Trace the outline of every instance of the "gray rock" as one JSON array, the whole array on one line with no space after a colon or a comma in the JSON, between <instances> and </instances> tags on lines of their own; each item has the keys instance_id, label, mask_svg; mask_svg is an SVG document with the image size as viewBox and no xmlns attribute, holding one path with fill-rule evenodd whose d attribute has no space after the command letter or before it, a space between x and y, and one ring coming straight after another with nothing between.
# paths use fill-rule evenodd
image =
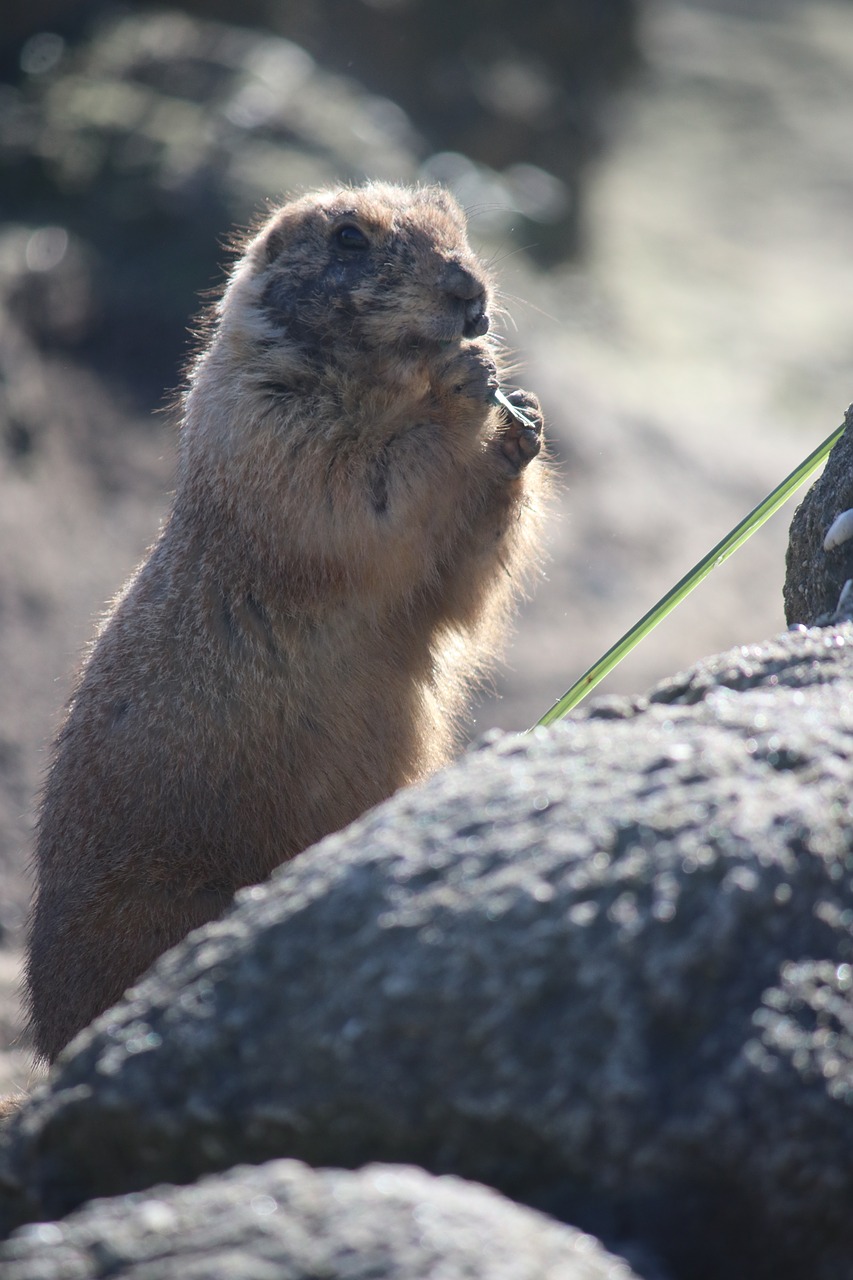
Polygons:
<instances>
[{"instance_id":1,"label":"gray rock","mask_svg":"<svg viewBox=\"0 0 853 1280\"><path fill-rule=\"evenodd\" d=\"M784 589L785 615L789 623L812 624L834 613L846 581L853 578L853 538L826 551L823 540L838 515L853 508L853 404L845 416L845 433L834 447L820 476L795 511L790 530Z\"/></svg>"},{"instance_id":2,"label":"gray rock","mask_svg":"<svg viewBox=\"0 0 853 1280\"><path fill-rule=\"evenodd\" d=\"M313 1171L295 1161L282 1160L212 1176L187 1189L161 1185L147 1193L99 1201L61 1222L23 1228L0 1248L0 1268L5 1280L215 1280L431 1280L633 1280L637 1278L626 1263L607 1253L590 1237L509 1202L492 1191L451 1177L437 1179L413 1168L374 1165L356 1173L334 1170Z\"/></svg>"},{"instance_id":3,"label":"gray rock","mask_svg":"<svg viewBox=\"0 0 853 1280\"><path fill-rule=\"evenodd\" d=\"M162 959L141 984L70 1046L47 1086L9 1126L0 1160L5 1223L62 1215L91 1197L289 1154L319 1166L400 1160L484 1182L596 1235L629 1258L637 1241L683 1280L848 1280L853 1268L853 901L850 806L853 729L853 627L798 632L710 659L637 700L604 699L554 730L493 741L425 784L400 795L282 869L269 885L246 891L236 910Z\"/></svg>"}]
</instances>

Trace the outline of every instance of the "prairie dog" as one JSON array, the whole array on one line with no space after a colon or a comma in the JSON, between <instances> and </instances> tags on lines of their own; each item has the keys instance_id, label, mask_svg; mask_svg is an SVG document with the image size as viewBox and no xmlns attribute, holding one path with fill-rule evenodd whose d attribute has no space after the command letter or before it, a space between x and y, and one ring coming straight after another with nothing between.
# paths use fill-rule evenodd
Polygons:
<instances>
[{"instance_id":1,"label":"prairie dog","mask_svg":"<svg viewBox=\"0 0 853 1280\"><path fill-rule=\"evenodd\" d=\"M237 888L262 880L279 864L449 759L470 684L495 649L511 597L532 559L544 471L539 454L542 417L536 397L521 391L510 394L534 425L525 427L491 401L499 380L500 348L489 327L493 287L469 246L463 213L445 190L371 184L314 193L280 207L246 242L212 317L206 342L191 366L182 406L179 468L173 509L154 547L114 603L84 665L52 758L40 813L26 983L37 1052L48 1060L188 931L222 913Z\"/></svg>"}]
</instances>

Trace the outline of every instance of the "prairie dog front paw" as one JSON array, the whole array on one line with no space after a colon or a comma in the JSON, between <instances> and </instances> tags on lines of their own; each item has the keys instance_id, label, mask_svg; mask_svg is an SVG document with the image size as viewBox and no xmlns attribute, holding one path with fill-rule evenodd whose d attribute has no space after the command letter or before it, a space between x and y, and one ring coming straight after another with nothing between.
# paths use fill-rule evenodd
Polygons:
<instances>
[{"instance_id":1,"label":"prairie dog front paw","mask_svg":"<svg viewBox=\"0 0 853 1280\"><path fill-rule=\"evenodd\" d=\"M505 405L499 405L501 417L501 428L494 442L514 474L518 474L539 454L541 447L544 418L538 398L533 393L519 389L506 393L505 397L513 407L519 410L526 420L522 421L515 417Z\"/></svg>"},{"instance_id":2,"label":"prairie dog front paw","mask_svg":"<svg viewBox=\"0 0 853 1280\"><path fill-rule=\"evenodd\" d=\"M473 342L463 344L448 357L441 370L442 389L456 395L487 403L498 386L498 382L495 362L489 347Z\"/></svg>"}]
</instances>

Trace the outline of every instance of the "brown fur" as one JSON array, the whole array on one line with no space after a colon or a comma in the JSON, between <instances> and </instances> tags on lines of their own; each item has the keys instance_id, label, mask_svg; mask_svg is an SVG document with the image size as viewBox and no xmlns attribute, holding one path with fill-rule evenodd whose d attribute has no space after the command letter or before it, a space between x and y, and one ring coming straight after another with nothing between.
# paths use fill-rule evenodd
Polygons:
<instances>
[{"instance_id":1,"label":"brown fur","mask_svg":"<svg viewBox=\"0 0 853 1280\"><path fill-rule=\"evenodd\" d=\"M82 672L46 783L36 852L37 880L27 975L37 1052L51 1060L74 1034L119 997L159 954L225 908L237 888L264 879L277 865L448 759L471 678L493 649L520 571L530 559L541 464L527 465L538 451L541 416L534 396L514 394L537 427L525 430L489 402L500 348L487 330L490 283L467 243L463 215L452 198L440 190L371 186L309 195L278 210L246 246L217 308L209 341L192 367L183 407L180 468L173 511L157 542L106 618Z\"/></svg>"}]
</instances>

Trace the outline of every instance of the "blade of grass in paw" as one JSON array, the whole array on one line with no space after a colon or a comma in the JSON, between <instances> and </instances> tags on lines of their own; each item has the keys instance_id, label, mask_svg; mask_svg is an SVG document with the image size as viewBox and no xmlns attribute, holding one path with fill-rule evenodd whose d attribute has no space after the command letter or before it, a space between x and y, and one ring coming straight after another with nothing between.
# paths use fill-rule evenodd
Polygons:
<instances>
[{"instance_id":1,"label":"blade of grass in paw","mask_svg":"<svg viewBox=\"0 0 853 1280\"><path fill-rule=\"evenodd\" d=\"M512 403L499 387L490 396L491 403L500 406L514 418L519 424L537 431L537 425L521 410Z\"/></svg>"}]
</instances>

